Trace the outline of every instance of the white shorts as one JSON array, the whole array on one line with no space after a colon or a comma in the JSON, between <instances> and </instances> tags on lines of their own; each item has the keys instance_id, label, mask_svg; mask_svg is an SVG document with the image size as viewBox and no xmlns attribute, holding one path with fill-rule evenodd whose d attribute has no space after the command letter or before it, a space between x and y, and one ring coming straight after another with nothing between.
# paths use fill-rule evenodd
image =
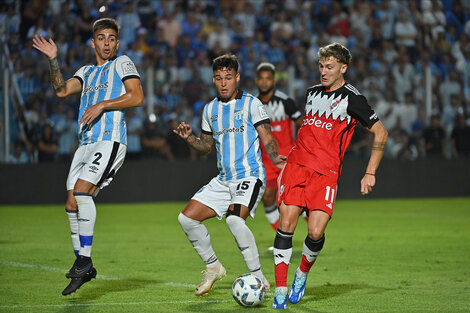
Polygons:
<instances>
[{"instance_id":1,"label":"white shorts","mask_svg":"<svg viewBox=\"0 0 470 313\"><path fill-rule=\"evenodd\" d=\"M126 146L117 142L109 141L103 141L80 146L75 152L69 172L66 185L67 190L73 190L76 182L79 179L87 181L98 187L95 192L95 197L99 190L109 185L113 178L113 177L124 162L126 151Z\"/></svg>"},{"instance_id":2,"label":"white shorts","mask_svg":"<svg viewBox=\"0 0 470 313\"><path fill-rule=\"evenodd\" d=\"M215 177L206 185L199 190L192 198L193 200L197 200L215 211L219 220L225 216L231 204L240 204L250 208L250 216L254 218L257 207L264 193L265 187L261 181L255 177L248 177L241 179L224 182Z\"/></svg>"}]
</instances>

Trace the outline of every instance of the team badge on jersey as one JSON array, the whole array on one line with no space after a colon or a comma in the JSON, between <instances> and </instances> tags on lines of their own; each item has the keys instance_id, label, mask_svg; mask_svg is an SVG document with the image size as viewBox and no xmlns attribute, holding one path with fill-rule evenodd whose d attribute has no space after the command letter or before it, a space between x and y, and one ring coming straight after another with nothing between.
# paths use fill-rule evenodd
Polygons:
<instances>
[{"instance_id":1,"label":"team badge on jersey","mask_svg":"<svg viewBox=\"0 0 470 313\"><path fill-rule=\"evenodd\" d=\"M330 109L332 111L333 111L339 106L340 102L340 100L334 100L331 102Z\"/></svg>"}]
</instances>

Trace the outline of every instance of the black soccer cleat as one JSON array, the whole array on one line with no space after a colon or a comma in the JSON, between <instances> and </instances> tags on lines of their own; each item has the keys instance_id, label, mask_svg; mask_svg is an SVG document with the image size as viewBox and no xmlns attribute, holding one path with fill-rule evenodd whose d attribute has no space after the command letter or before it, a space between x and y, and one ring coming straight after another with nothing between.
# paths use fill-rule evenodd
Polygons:
<instances>
[{"instance_id":1,"label":"black soccer cleat","mask_svg":"<svg viewBox=\"0 0 470 313\"><path fill-rule=\"evenodd\" d=\"M79 278L84 276L85 274L90 272L93 267L93 264L90 257L87 257L79 255L76 259L71 269L65 274L66 278Z\"/></svg>"},{"instance_id":2,"label":"black soccer cleat","mask_svg":"<svg viewBox=\"0 0 470 313\"><path fill-rule=\"evenodd\" d=\"M74 292L80 288L83 284L89 281L97 276L97 272L95 268L93 266L90 271L86 273L81 277L75 277L71 278L71 281L67 287L62 291L62 295L66 296Z\"/></svg>"}]
</instances>

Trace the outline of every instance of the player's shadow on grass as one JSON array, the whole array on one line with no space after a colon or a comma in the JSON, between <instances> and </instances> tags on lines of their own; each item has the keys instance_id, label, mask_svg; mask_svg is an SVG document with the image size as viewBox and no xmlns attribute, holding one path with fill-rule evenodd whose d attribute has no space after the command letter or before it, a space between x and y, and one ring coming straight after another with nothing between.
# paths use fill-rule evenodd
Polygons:
<instances>
[{"instance_id":1,"label":"player's shadow on grass","mask_svg":"<svg viewBox=\"0 0 470 313\"><path fill-rule=\"evenodd\" d=\"M312 310L312 303L340 296L356 290L367 290L371 293L375 294L385 292L392 289L371 286L363 283L355 284L327 284L321 286L306 288L305 297L297 304L292 304L288 303L288 307L295 308L295 311L301 312L322 313L322 311ZM185 311L192 312L240 312L241 307L234 301L227 301L232 298L231 291L231 287L230 283L220 282L209 294L201 299L201 303L193 303L187 306ZM274 285L270 290L268 294L260 305L255 307L247 307L242 309L254 310L253 312L262 309L270 312L273 300ZM227 302L232 304L230 309L227 308ZM226 305L219 305L222 301ZM222 298L228 300L221 301Z\"/></svg>"},{"instance_id":2,"label":"player's shadow on grass","mask_svg":"<svg viewBox=\"0 0 470 313\"><path fill-rule=\"evenodd\" d=\"M109 293L120 292L130 290L134 290L145 287L152 284L161 284L161 282L157 280L135 279L105 280L97 278L97 280L93 279L93 280L83 285L79 290L65 298L70 304L77 304L79 308L79 312L84 312L93 311L93 307L86 304L92 303L95 300ZM77 312L77 306L67 307L63 312Z\"/></svg>"}]
</instances>

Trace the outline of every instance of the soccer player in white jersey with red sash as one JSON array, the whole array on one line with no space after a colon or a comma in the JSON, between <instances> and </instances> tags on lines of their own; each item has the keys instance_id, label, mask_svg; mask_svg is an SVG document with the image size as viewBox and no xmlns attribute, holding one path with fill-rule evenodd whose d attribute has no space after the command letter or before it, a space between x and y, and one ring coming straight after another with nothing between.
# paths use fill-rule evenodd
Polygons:
<instances>
[{"instance_id":1,"label":"soccer player in white jersey with red sash","mask_svg":"<svg viewBox=\"0 0 470 313\"><path fill-rule=\"evenodd\" d=\"M74 264L66 275L71 281L61 294L66 295L74 292L87 282L96 277L97 272L91 260L91 250L96 218L96 209L93 198L103 188L109 184L124 161L126 152L127 136L124 115L125 109L142 105L143 97L139 74L133 62L126 56L115 56L119 45L119 25L114 19L104 18L93 23L93 37L90 45L95 49L96 65L85 65L77 71L71 79L64 81L57 59L57 48L53 40L37 36L33 40L33 46L48 57L53 87L56 95L61 98L72 94L81 93L78 119L79 123L79 146L74 155L67 180L67 194L66 210L69 220L73 247L76 257Z\"/></svg>"},{"instance_id":2,"label":"soccer player in white jersey with red sash","mask_svg":"<svg viewBox=\"0 0 470 313\"><path fill-rule=\"evenodd\" d=\"M266 179L260 148L260 139L273 163L280 168L284 165L285 156L279 155L278 146L271 133L270 121L262 103L252 95L237 89L240 78L238 71L238 59L233 55L223 55L213 60L213 80L219 96L205 105L202 115L201 135L198 139L192 132L191 126L183 122L173 131L182 138L194 149L201 154L209 154L214 143L217 150L217 165L220 173L196 193L178 217L179 223L206 266L202 282L196 288L195 295L201 296L209 292L215 282L225 276L226 271L214 252L208 231L202 222L215 216L219 219L226 218L226 223L234 237L250 272L261 278L268 289L270 285L262 272L255 238L245 222L248 216L254 217L256 208L264 192Z\"/></svg>"},{"instance_id":3,"label":"soccer player in white jersey with red sash","mask_svg":"<svg viewBox=\"0 0 470 313\"><path fill-rule=\"evenodd\" d=\"M374 141L370 158L364 176L361 181L361 193L365 195L371 192L375 184L375 174L383 155L388 134L375 113L368 104L366 98L362 95L350 84L345 81L344 75L350 63L351 56L347 48L337 43L333 43L319 49L319 65L321 84L308 88L306 92L306 104L303 125L297 135L296 144L288 156L287 162L279 178L278 202L280 206L280 220L274 244L274 255L276 286L273 308L286 309L288 297L290 303L298 303L304 294L307 276L325 242L325 229L332 216L337 190L337 184L341 171L343 158L358 121L374 135ZM304 240L301 263L295 273L294 281L288 294L287 276L292 250L292 238L300 214L305 210L309 211L308 234Z\"/></svg>"}]
</instances>

